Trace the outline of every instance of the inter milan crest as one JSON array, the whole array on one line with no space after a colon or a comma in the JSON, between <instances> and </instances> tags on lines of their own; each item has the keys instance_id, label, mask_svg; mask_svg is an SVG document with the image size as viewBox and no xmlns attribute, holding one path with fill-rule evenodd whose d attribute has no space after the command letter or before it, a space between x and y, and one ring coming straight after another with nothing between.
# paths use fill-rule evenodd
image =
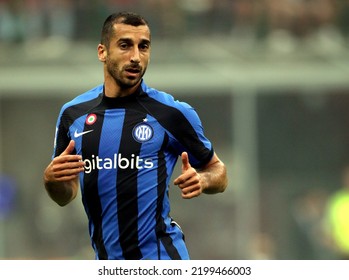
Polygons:
<instances>
[{"instance_id":1,"label":"inter milan crest","mask_svg":"<svg viewBox=\"0 0 349 280\"><path fill-rule=\"evenodd\" d=\"M144 122L137 124L134 128L132 134L133 132L133 138L138 142L142 143L150 140L153 136L153 128L148 124Z\"/></svg>"}]
</instances>

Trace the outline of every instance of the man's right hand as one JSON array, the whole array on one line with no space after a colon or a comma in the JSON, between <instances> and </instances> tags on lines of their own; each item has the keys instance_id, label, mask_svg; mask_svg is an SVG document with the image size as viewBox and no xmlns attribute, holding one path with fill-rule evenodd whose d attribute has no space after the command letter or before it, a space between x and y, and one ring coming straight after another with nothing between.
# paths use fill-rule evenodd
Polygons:
<instances>
[{"instance_id":1,"label":"man's right hand","mask_svg":"<svg viewBox=\"0 0 349 280\"><path fill-rule=\"evenodd\" d=\"M64 182L73 180L77 178L80 172L84 172L84 163L82 159L81 155L76 155L72 154L73 150L74 152L75 144L74 140L71 140L68 145L66 149L58 156L54 158L45 170L44 175L44 182Z\"/></svg>"}]
</instances>

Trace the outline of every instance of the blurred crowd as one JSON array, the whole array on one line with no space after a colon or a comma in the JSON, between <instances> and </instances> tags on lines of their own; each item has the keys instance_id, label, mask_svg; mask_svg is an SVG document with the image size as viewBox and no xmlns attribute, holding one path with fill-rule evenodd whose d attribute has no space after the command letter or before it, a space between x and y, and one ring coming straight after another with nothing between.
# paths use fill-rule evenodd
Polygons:
<instances>
[{"instance_id":1,"label":"blurred crowd","mask_svg":"<svg viewBox=\"0 0 349 280\"><path fill-rule=\"evenodd\" d=\"M57 36L70 40L94 40L99 37L99 32L101 25L107 14L115 11L130 10L142 13L149 20L153 33L161 38L170 38L190 36L221 35L244 36L248 35L260 40L266 39L276 31L282 30L289 35L298 39L302 39L324 30L334 32L347 42L349 35L349 0L218 0L125 0L4 0L0 0L0 42L21 42Z\"/></svg>"},{"instance_id":2,"label":"blurred crowd","mask_svg":"<svg viewBox=\"0 0 349 280\"><path fill-rule=\"evenodd\" d=\"M299 229L298 244L301 244L299 251L299 255L306 259L332 259L349 260L349 169L349 165L345 165L340 176L340 185L330 192L322 188L310 188L298 199L294 205L294 217Z\"/></svg>"}]
</instances>

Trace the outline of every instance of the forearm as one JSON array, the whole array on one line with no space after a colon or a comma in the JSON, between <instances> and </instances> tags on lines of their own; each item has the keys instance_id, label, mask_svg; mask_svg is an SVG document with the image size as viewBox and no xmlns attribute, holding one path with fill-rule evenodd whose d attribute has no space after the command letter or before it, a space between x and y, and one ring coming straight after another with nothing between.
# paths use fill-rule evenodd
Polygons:
<instances>
[{"instance_id":1,"label":"forearm","mask_svg":"<svg viewBox=\"0 0 349 280\"><path fill-rule=\"evenodd\" d=\"M58 205L63 206L67 205L70 202L75 198L77 194L78 184L78 179L70 181L62 182L49 182L44 180L45 189L52 200L56 202Z\"/></svg>"},{"instance_id":2,"label":"forearm","mask_svg":"<svg viewBox=\"0 0 349 280\"><path fill-rule=\"evenodd\" d=\"M53 159L44 171L43 178L44 185L47 192L51 199L61 206L63 206L67 204L75 198L77 194L79 186L79 173L84 171L84 163L80 155L72 154L75 146L75 141L71 140L65 151L58 156Z\"/></svg>"},{"instance_id":3,"label":"forearm","mask_svg":"<svg viewBox=\"0 0 349 280\"><path fill-rule=\"evenodd\" d=\"M202 185L202 192L208 194L213 194L217 193L224 192L228 184L228 181L226 167L221 161L218 161L210 165L203 170L199 170L198 172L201 177Z\"/></svg>"}]
</instances>

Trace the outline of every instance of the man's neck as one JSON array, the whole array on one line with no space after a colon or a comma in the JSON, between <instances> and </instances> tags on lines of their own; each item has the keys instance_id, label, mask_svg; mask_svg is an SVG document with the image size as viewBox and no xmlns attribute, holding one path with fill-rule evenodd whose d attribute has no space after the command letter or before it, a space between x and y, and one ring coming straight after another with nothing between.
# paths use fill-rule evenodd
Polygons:
<instances>
[{"instance_id":1,"label":"man's neck","mask_svg":"<svg viewBox=\"0 0 349 280\"><path fill-rule=\"evenodd\" d=\"M112 98L123 97L131 95L135 93L139 87L141 83L141 81L134 86L129 88L125 88L121 87L114 81L108 81L108 79L106 79L104 83L104 92L105 96Z\"/></svg>"}]
</instances>

